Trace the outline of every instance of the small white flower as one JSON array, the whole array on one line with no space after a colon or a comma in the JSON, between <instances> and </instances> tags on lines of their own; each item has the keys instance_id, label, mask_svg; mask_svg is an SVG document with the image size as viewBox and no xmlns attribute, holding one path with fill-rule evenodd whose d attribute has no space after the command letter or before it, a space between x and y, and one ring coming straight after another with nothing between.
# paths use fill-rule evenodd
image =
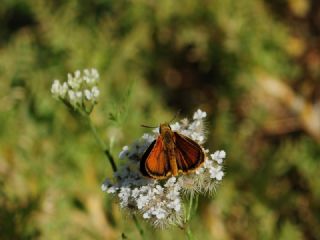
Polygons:
<instances>
[{"instance_id":1,"label":"small white flower","mask_svg":"<svg viewBox=\"0 0 320 240\"><path fill-rule=\"evenodd\" d=\"M146 196L143 195L139 197L136 201L138 209L142 209L149 201L149 198L150 197Z\"/></svg>"},{"instance_id":2,"label":"small white flower","mask_svg":"<svg viewBox=\"0 0 320 240\"><path fill-rule=\"evenodd\" d=\"M155 140L154 136L153 136L149 134L145 133L144 135L143 133L142 139L146 141L146 142L150 144L152 142Z\"/></svg>"},{"instance_id":3,"label":"small white flower","mask_svg":"<svg viewBox=\"0 0 320 240\"><path fill-rule=\"evenodd\" d=\"M189 122L190 121L186 118L185 118L180 121L183 127L184 127L188 126Z\"/></svg>"},{"instance_id":4,"label":"small white flower","mask_svg":"<svg viewBox=\"0 0 320 240\"><path fill-rule=\"evenodd\" d=\"M122 150L119 154L119 158L122 159L123 159L128 156L129 148L128 146L124 146L122 149Z\"/></svg>"},{"instance_id":5,"label":"small white flower","mask_svg":"<svg viewBox=\"0 0 320 240\"><path fill-rule=\"evenodd\" d=\"M88 69L84 69L84 71L83 69L84 75L89 75L90 73Z\"/></svg>"},{"instance_id":6,"label":"small white flower","mask_svg":"<svg viewBox=\"0 0 320 240\"><path fill-rule=\"evenodd\" d=\"M156 128L152 130L153 133L158 134L159 134L159 128Z\"/></svg>"},{"instance_id":7,"label":"small white flower","mask_svg":"<svg viewBox=\"0 0 320 240\"><path fill-rule=\"evenodd\" d=\"M78 103L80 103L82 99L82 92L78 91L79 92L75 92L71 90L69 90L68 93L70 101L71 104L76 107Z\"/></svg>"},{"instance_id":8,"label":"small white flower","mask_svg":"<svg viewBox=\"0 0 320 240\"><path fill-rule=\"evenodd\" d=\"M212 161L207 159L204 163L203 167L206 168L211 168L213 166L213 162Z\"/></svg>"},{"instance_id":9,"label":"small white flower","mask_svg":"<svg viewBox=\"0 0 320 240\"><path fill-rule=\"evenodd\" d=\"M53 95L53 96L58 98L59 97L64 98L67 92L68 88L67 84L64 82L62 85L59 80L54 80L54 81L51 87L51 92Z\"/></svg>"},{"instance_id":10,"label":"small white flower","mask_svg":"<svg viewBox=\"0 0 320 240\"><path fill-rule=\"evenodd\" d=\"M175 182L176 182L176 178L174 177L172 177L168 179L164 186L166 187L170 187L174 186Z\"/></svg>"},{"instance_id":11,"label":"small white flower","mask_svg":"<svg viewBox=\"0 0 320 240\"><path fill-rule=\"evenodd\" d=\"M222 180L222 179L224 175L223 170L222 172L222 167L220 166L216 167L214 167L210 168L210 177L214 179L214 178L218 180L218 181Z\"/></svg>"},{"instance_id":12,"label":"small white flower","mask_svg":"<svg viewBox=\"0 0 320 240\"><path fill-rule=\"evenodd\" d=\"M178 198L177 197L179 196L179 191L181 187L180 188L179 184L175 184L171 190L167 193L166 198L170 200L174 200Z\"/></svg>"},{"instance_id":13,"label":"small white flower","mask_svg":"<svg viewBox=\"0 0 320 240\"><path fill-rule=\"evenodd\" d=\"M203 173L205 169L202 167L201 166L200 168L196 169L195 173L196 171L196 175L197 173L198 175Z\"/></svg>"},{"instance_id":14,"label":"small white flower","mask_svg":"<svg viewBox=\"0 0 320 240\"><path fill-rule=\"evenodd\" d=\"M90 90L86 89L84 90L84 94L86 98L86 99L90 101L92 98L92 94Z\"/></svg>"},{"instance_id":15,"label":"small white flower","mask_svg":"<svg viewBox=\"0 0 320 240\"><path fill-rule=\"evenodd\" d=\"M180 200L179 198L175 198L174 200L168 203L168 207L173 209L177 212L179 212L181 208Z\"/></svg>"},{"instance_id":16,"label":"small white flower","mask_svg":"<svg viewBox=\"0 0 320 240\"><path fill-rule=\"evenodd\" d=\"M81 73L80 70L76 70L74 74L75 76L75 78L80 78Z\"/></svg>"},{"instance_id":17,"label":"small white flower","mask_svg":"<svg viewBox=\"0 0 320 240\"><path fill-rule=\"evenodd\" d=\"M117 193L115 192L119 189L118 188L111 186L113 187L111 187L107 189L107 193Z\"/></svg>"},{"instance_id":18,"label":"small white flower","mask_svg":"<svg viewBox=\"0 0 320 240\"><path fill-rule=\"evenodd\" d=\"M156 214L157 219L164 219L166 216L166 211L164 209L160 208L158 208L154 213L155 216Z\"/></svg>"},{"instance_id":19,"label":"small white flower","mask_svg":"<svg viewBox=\"0 0 320 240\"><path fill-rule=\"evenodd\" d=\"M82 97L82 92L81 91L77 91L76 93L76 97L79 99L83 98Z\"/></svg>"},{"instance_id":20,"label":"small white flower","mask_svg":"<svg viewBox=\"0 0 320 240\"><path fill-rule=\"evenodd\" d=\"M207 113L199 109L194 113L193 118L195 120L200 120L206 117L207 115Z\"/></svg>"},{"instance_id":21,"label":"small white flower","mask_svg":"<svg viewBox=\"0 0 320 240\"><path fill-rule=\"evenodd\" d=\"M60 90L60 96L61 98L65 98L66 94L68 90L68 86L66 82L64 82L61 87Z\"/></svg>"},{"instance_id":22,"label":"small white flower","mask_svg":"<svg viewBox=\"0 0 320 240\"><path fill-rule=\"evenodd\" d=\"M69 95L70 102L75 102L76 98L76 95L74 91L73 90L69 90L68 93L68 97Z\"/></svg>"},{"instance_id":23,"label":"small white flower","mask_svg":"<svg viewBox=\"0 0 320 240\"><path fill-rule=\"evenodd\" d=\"M58 97L60 95L60 91L61 85L59 80L54 80L54 81L51 88L51 92L54 96Z\"/></svg>"},{"instance_id":24,"label":"small white flower","mask_svg":"<svg viewBox=\"0 0 320 240\"><path fill-rule=\"evenodd\" d=\"M90 104L95 105L100 94L100 89L96 86L99 78L99 72L95 69L90 69L92 70L84 69L82 75L80 70L75 71L74 74L67 73L67 80L61 84L59 80L54 80L54 81L51 87L51 91L52 95L56 98L60 98L66 102L68 102L73 106L75 110L82 110L82 112L92 111L92 107L87 105ZM81 104L86 100L90 102L87 104Z\"/></svg>"},{"instance_id":25,"label":"small white flower","mask_svg":"<svg viewBox=\"0 0 320 240\"><path fill-rule=\"evenodd\" d=\"M101 190L104 192L107 191L108 187L104 182L101 186Z\"/></svg>"},{"instance_id":26,"label":"small white flower","mask_svg":"<svg viewBox=\"0 0 320 240\"><path fill-rule=\"evenodd\" d=\"M178 131L180 129L180 125L177 121L176 123L170 125L172 131Z\"/></svg>"},{"instance_id":27,"label":"small white flower","mask_svg":"<svg viewBox=\"0 0 320 240\"><path fill-rule=\"evenodd\" d=\"M192 139L201 143L204 141L204 136L198 133L195 132L191 134L191 137Z\"/></svg>"},{"instance_id":28,"label":"small white flower","mask_svg":"<svg viewBox=\"0 0 320 240\"><path fill-rule=\"evenodd\" d=\"M95 86L94 86L91 91L93 98L97 99L98 98L100 94L100 90Z\"/></svg>"},{"instance_id":29,"label":"small white flower","mask_svg":"<svg viewBox=\"0 0 320 240\"><path fill-rule=\"evenodd\" d=\"M68 77L68 82L67 80L69 87L70 85L70 88L74 90L78 90L79 89L81 85L83 80L80 76L81 74L79 70L77 70L74 74L74 78L69 72Z\"/></svg>"},{"instance_id":30,"label":"small white flower","mask_svg":"<svg viewBox=\"0 0 320 240\"><path fill-rule=\"evenodd\" d=\"M164 190L160 185L156 185L154 191L156 194L162 194Z\"/></svg>"},{"instance_id":31,"label":"small white flower","mask_svg":"<svg viewBox=\"0 0 320 240\"><path fill-rule=\"evenodd\" d=\"M71 73L68 73L67 76L67 81L68 83L73 81L73 77Z\"/></svg>"},{"instance_id":32,"label":"small white flower","mask_svg":"<svg viewBox=\"0 0 320 240\"><path fill-rule=\"evenodd\" d=\"M99 78L99 74L97 70L95 69L91 69L91 71L87 69L86 68L83 72L84 74L83 79L87 84L92 85L96 84L98 82Z\"/></svg>"},{"instance_id":33,"label":"small white flower","mask_svg":"<svg viewBox=\"0 0 320 240\"><path fill-rule=\"evenodd\" d=\"M122 207L126 207L128 205L128 201L130 196L131 190L129 187L122 187L120 190L120 194L119 192L118 196L120 200L120 204Z\"/></svg>"},{"instance_id":34,"label":"small white flower","mask_svg":"<svg viewBox=\"0 0 320 240\"><path fill-rule=\"evenodd\" d=\"M213 160L217 161L218 164L222 164L223 161L226 156L226 152L223 150L219 151L221 150L216 151L214 154L212 154L210 155Z\"/></svg>"}]
</instances>

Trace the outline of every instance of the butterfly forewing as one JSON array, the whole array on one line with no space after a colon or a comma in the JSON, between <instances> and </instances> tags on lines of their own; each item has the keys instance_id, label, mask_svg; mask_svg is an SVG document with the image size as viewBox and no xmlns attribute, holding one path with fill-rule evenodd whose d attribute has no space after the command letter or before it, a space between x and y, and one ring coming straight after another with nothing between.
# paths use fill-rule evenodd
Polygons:
<instances>
[{"instance_id":1,"label":"butterfly forewing","mask_svg":"<svg viewBox=\"0 0 320 240\"><path fill-rule=\"evenodd\" d=\"M156 178L164 178L170 173L169 160L167 155L163 148L163 143L162 138L160 135L156 140L152 142L152 143L144 154L142 158L140 163L140 167L141 173L145 176Z\"/></svg>"},{"instance_id":2,"label":"butterfly forewing","mask_svg":"<svg viewBox=\"0 0 320 240\"><path fill-rule=\"evenodd\" d=\"M176 149L175 147L176 158L179 171L180 170L183 172L187 172L192 171L200 167L203 162L205 157L202 148L193 140L185 136L183 136L175 132L174 131L175 139L175 143Z\"/></svg>"}]
</instances>

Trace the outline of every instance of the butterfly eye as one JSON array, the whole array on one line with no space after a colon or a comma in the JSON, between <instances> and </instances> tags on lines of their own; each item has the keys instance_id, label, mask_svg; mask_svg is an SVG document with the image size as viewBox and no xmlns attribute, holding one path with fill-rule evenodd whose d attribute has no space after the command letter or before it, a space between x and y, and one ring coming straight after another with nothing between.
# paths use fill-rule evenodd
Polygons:
<instances>
[{"instance_id":1,"label":"butterfly eye","mask_svg":"<svg viewBox=\"0 0 320 240\"><path fill-rule=\"evenodd\" d=\"M159 130L160 136L164 131L164 125L166 124L160 124Z\"/></svg>"}]
</instances>

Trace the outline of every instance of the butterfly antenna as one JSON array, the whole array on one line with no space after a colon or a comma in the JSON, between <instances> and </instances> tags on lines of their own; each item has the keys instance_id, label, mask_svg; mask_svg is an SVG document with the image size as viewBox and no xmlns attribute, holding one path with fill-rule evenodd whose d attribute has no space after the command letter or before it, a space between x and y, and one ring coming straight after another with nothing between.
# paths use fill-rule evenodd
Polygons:
<instances>
[{"instance_id":1,"label":"butterfly antenna","mask_svg":"<svg viewBox=\"0 0 320 240\"><path fill-rule=\"evenodd\" d=\"M170 123L172 123L179 115L181 113L181 109L179 109L174 116L169 122Z\"/></svg>"},{"instance_id":2,"label":"butterfly antenna","mask_svg":"<svg viewBox=\"0 0 320 240\"><path fill-rule=\"evenodd\" d=\"M142 127L147 128L157 128L157 127L145 125L141 124L143 125L139 125Z\"/></svg>"}]
</instances>

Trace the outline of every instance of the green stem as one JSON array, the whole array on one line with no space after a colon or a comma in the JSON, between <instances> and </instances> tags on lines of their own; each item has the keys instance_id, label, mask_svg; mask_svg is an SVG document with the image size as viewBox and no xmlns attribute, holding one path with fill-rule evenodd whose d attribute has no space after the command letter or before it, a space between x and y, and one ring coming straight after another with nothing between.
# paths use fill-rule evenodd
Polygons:
<instances>
[{"instance_id":1,"label":"green stem","mask_svg":"<svg viewBox=\"0 0 320 240\"><path fill-rule=\"evenodd\" d=\"M185 229L187 240L194 240L194 238L191 230L189 225L188 223Z\"/></svg>"},{"instance_id":2,"label":"green stem","mask_svg":"<svg viewBox=\"0 0 320 240\"><path fill-rule=\"evenodd\" d=\"M95 127L92 123L89 117L87 117L87 121L92 132L96 140L107 157L112 168L113 172L115 172L117 171L117 167L116 165L113 157L106 145L104 141L99 136Z\"/></svg>"},{"instance_id":3,"label":"green stem","mask_svg":"<svg viewBox=\"0 0 320 240\"><path fill-rule=\"evenodd\" d=\"M144 232L137 218L133 213L132 215L135 225L139 232L141 237L143 240L146 239L144 235Z\"/></svg>"},{"instance_id":4,"label":"green stem","mask_svg":"<svg viewBox=\"0 0 320 240\"><path fill-rule=\"evenodd\" d=\"M188 210L187 214L187 218L186 221L189 222L189 219L190 221L193 205L193 196L191 193L190 197Z\"/></svg>"},{"instance_id":5,"label":"green stem","mask_svg":"<svg viewBox=\"0 0 320 240\"><path fill-rule=\"evenodd\" d=\"M100 146L103 151L107 157L111 165L113 172L115 172L117 171L117 167L115 163L114 159L110 151L104 141L100 138L94 125L93 125L89 116L86 116L86 119L91 130L97 142ZM141 237L143 240L145 239L144 232L138 220L135 215L136 214L132 214L135 225L139 232Z\"/></svg>"},{"instance_id":6,"label":"green stem","mask_svg":"<svg viewBox=\"0 0 320 240\"><path fill-rule=\"evenodd\" d=\"M185 222L184 226L185 224L184 230L185 228L186 237L188 240L192 240L194 239L193 236L189 223L189 222L191 218L191 213L192 215L194 201L193 200L193 194L190 195L189 203L186 216Z\"/></svg>"},{"instance_id":7,"label":"green stem","mask_svg":"<svg viewBox=\"0 0 320 240\"><path fill-rule=\"evenodd\" d=\"M195 214L198 208L199 202L199 195L197 195L199 194L195 195L195 200L193 208L193 211Z\"/></svg>"}]
</instances>

